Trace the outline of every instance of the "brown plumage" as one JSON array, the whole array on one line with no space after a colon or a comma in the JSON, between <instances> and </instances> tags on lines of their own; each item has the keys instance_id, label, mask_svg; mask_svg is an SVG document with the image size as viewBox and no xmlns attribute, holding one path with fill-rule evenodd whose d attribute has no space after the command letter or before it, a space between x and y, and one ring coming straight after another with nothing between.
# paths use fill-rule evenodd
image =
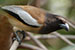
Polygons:
<instances>
[{"instance_id":1,"label":"brown plumage","mask_svg":"<svg viewBox=\"0 0 75 50\"><path fill-rule=\"evenodd\" d=\"M0 50L9 50L9 49L11 46L12 41L11 36L12 31L13 33L12 27L7 18L5 17L7 16L0 15Z\"/></svg>"},{"instance_id":2,"label":"brown plumage","mask_svg":"<svg viewBox=\"0 0 75 50\"><path fill-rule=\"evenodd\" d=\"M39 22L37 23L43 24L45 20L45 16L44 18L45 14L44 10L31 6L18 6L20 7L26 11L34 18Z\"/></svg>"},{"instance_id":3,"label":"brown plumage","mask_svg":"<svg viewBox=\"0 0 75 50\"><path fill-rule=\"evenodd\" d=\"M8 16L7 16L9 20L12 25L22 29L28 31L36 33L40 33L45 34L46 32L46 34L60 29L64 29L63 28L67 30L69 29L68 25L66 23L65 19L64 19L60 16L59 15L51 14L39 8L38 8L31 6L27 6L23 5L25 6L19 5L20 6L15 5L17 6L11 5L13 6L5 6L1 8L4 10L6 10L4 11L8 13ZM29 15L30 15L30 16L29 17ZM65 24L66 24L66 25L65 26Z\"/></svg>"}]
</instances>

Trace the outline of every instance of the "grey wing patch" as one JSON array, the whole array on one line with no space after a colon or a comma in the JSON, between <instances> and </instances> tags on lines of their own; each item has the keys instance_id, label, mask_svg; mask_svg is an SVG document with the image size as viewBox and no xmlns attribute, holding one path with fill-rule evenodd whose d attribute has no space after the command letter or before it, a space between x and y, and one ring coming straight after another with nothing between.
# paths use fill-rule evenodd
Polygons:
<instances>
[{"instance_id":1,"label":"grey wing patch","mask_svg":"<svg viewBox=\"0 0 75 50\"><path fill-rule=\"evenodd\" d=\"M19 15L20 18L28 24L31 25L37 26L41 26L43 24L39 24L36 19L35 19L27 12L21 8L17 6L14 5L10 6L5 6L1 8L12 12Z\"/></svg>"}]
</instances>

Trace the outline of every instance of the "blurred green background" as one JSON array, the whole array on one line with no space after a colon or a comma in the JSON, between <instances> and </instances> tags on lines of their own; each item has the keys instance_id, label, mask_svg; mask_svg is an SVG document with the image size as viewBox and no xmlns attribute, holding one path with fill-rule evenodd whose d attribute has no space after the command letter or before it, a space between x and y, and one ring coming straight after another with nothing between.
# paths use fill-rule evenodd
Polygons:
<instances>
[{"instance_id":1,"label":"blurred green background","mask_svg":"<svg viewBox=\"0 0 75 50\"><path fill-rule=\"evenodd\" d=\"M68 18L73 22L75 23L75 16L74 18L75 14L75 0L45 0L47 1L43 0L39 2L44 4L41 4L41 8L42 8L50 12L51 13L57 14ZM54 38L56 39L52 39L40 40L49 50L75 50L75 47L73 46L74 47L70 46L62 40L58 38ZM0 0L0 6L11 5L25 5L30 2L31 2L32 5L34 0L31 1L27 0ZM58 32L64 35L75 35L75 28L74 30L71 26L69 32L67 32L64 30L59 30ZM33 41L27 41L24 43L28 43L34 45L35 45ZM69 39L74 43L75 43L75 40ZM20 50L29 50L27 49L17 49Z\"/></svg>"}]
</instances>

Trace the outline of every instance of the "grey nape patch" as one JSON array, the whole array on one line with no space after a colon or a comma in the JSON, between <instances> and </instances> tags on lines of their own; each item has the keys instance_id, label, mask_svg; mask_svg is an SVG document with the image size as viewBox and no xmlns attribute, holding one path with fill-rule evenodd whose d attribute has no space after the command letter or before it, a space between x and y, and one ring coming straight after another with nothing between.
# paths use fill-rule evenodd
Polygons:
<instances>
[{"instance_id":1,"label":"grey nape patch","mask_svg":"<svg viewBox=\"0 0 75 50\"><path fill-rule=\"evenodd\" d=\"M42 25L38 23L36 19L35 19L27 12L21 8L17 6L14 5L10 6L5 6L1 8L12 12L19 15L20 18L24 21L30 25L40 26Z\"/></svg>"}]
</instances>

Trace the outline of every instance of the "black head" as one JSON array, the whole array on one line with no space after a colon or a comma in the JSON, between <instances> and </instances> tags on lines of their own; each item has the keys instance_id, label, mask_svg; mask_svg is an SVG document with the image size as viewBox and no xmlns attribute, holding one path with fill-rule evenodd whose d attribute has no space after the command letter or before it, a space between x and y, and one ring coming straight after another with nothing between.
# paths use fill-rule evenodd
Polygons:
<instances>
[{"instance_id":1,"label":"black head","mask_svg":"<svg viewBox=\"0 0 75 50\"><path fill-rule=\"evenodd\" d=\"M39 32L40 33L45 34L46 32L46 34L54 31L62 29L66 29L68 32L69 27L65 20L66 19L64 19L61 17L60 16L48 13L47 13L45 18L46 18L44 25Z\"/></svg>"}]
</instances>

